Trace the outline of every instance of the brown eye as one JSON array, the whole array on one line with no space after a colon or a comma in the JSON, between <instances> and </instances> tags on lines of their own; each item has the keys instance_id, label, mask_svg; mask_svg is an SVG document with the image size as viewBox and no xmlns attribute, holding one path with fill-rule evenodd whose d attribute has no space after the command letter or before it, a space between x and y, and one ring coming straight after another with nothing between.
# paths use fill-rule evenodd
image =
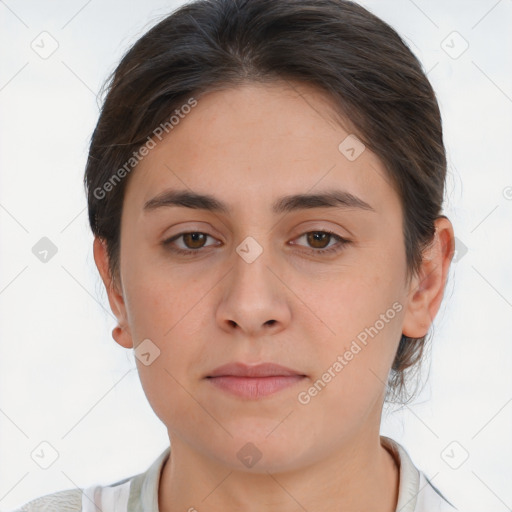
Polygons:
<instances>
[{"instance_id":1,"label":"brown eye","mask_svg":"<svg viewBox=\"0 0 512 512\"><path fill-rule=\"evenodd\" d=\"M203 249L213 245L212 243L206 244L207 239L211 239L214 240L213 237L205 233L199 232L185 232L174 236L173 237L162 242L162 245L173 252L183 255L199 254Z\"/></svg>"},{"instance_id":2,"label":"brown eye","mask_svg":"<svg viewBox=\"0 0 512 512\"><path fill-rule=\"evenodd\" d=\"M320 231L316 232L311 232L307 233L307 241L313 248L318 249L322 249L326 247L329 243L332 236L332 234L327 232Z\"/></svg>"},{"instance_id":3,"label":"brown eye","mask_svg":"<svg viewBox=\"0 0 512 512\"><path fill-rule=\"evenodd\" d=\"M345 246L349 245L351 241L342 237L331 231L313 231L304 233L295 240L305 239L307 245L306 250L310 255L321 255L334 254L342 250ZM293 242L294 245L304 245L301 243Z\"/></svg>"},{"instance_id":4,"label":"brown eye","mask_svg":"<svg viewBox=\"0 0 512 512\"><path fill-rule=\"evenodd\" d=\"M193 233L188 233L181 235L183 236L183 240L187 248L194 249L202 248L208 236L208 235L198 232L191 232Z\"/></svg>"}]
</instances>

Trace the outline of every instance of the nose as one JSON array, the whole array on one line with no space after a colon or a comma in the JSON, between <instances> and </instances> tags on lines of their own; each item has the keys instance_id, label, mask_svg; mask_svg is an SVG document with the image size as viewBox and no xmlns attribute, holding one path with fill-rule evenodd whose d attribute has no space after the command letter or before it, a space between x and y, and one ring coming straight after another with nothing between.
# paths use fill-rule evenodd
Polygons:
<instances>
[{"instance_id":1,"label":"nose","mask_svg":"<svg viewBox=\"0 0 512 512\"><path fill-rule=\"evenodd\" d=\"M254 337L278 333L287 327L291 318L290 306L286 287L279 276L279 271L269 258L268 251L264 250L254 261L244 258L235 252L232 270L223 282L223 292L216 314L217 321L220 327L231 334L238 330L247 336Z\"/></svg>"}]
</instances>

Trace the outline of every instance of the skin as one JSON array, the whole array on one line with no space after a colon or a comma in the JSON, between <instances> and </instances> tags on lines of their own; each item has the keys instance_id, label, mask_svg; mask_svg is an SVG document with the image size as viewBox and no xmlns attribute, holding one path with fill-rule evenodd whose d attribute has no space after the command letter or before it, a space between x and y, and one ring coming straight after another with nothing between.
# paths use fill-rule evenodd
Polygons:
<instances>
[{"instance_id":1,"label":"skin","mask_svg":"<svg viewBox=\"0 0 512 512\"><path fill-rule=\"evenodd\" d=\"M420 273L407 283L401 205L379 158L367 148L352 162L337 148L350 132L350 123L334 123L329 99L310 86L279 82L263 85L249 84L200 96L196 107L142 160L128 180L121 222L120 278L112 280L105 246L101 239L94 240L94 257L119 324L113 336L121 346L132 349L149 337L161 353L149 366L136 359L142 385L151 406L167 428L172 452L162 471L158 500L160 512L173 512L189 510L267 512L363 510L394 512L398 495L399 471L391 454L381 445L379 432L386 380L402 333L412 337L425 336L439 308L454 247L452 225L446 217L436 220L436 238L426 253ZM307 377L294 386L259 400L242 399L218 389L204 377L217 367L236 360L251 364L271 361L299 371ZM312 208L276 215L271 210L272 202L284 195L324 191L335 188L346 190L370 204L375 211L352 208ZM346 350L361 331L375 323L396 301L403 307L308 404L299 403L298 394L311 387ZM231 215L173 205L143 212L144 203L169 187L209 194L230 205ZM183 232L207 233L210 237L198 242L182 237L175 240L174 247L202 251L187 257L175 254L161 242ZM316 243L304 234L327 230L351 241L338 252L323 256L319 250L339 245L335 237ZM234 250L250 235L264 251L249 264ZM236 453L250 441L263 455L251 469L243 465Z\"/></svg>"}]
</instances>

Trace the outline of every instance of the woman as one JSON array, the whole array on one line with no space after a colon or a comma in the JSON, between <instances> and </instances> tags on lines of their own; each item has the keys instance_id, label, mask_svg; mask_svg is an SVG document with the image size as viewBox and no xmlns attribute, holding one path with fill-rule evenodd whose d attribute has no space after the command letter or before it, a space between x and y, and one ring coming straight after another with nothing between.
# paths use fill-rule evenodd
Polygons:
<instances>
[{"instance_id":1,"label":"woman","mask_svg":"<svg viewBox=\"0 0 512 512\"><path fill-rule=\"evenodd\" d=\"M96 263L119 323L112 335L119 345L134 350L141 382L152 409L167 427L170 445L145 472L109 485L63 491L34 500L19 510L214 511L370 510L377 512L427 512L456 510L414 465L403 446L379 433L383 402L406 395L406 375L420 364L426 336L441 303L454 247L454 233L449 219L441 214L446 168L440 114L435 95L418 61L392 28L360 6L344 0L200 0L182 6L139 39L115 69L91 144L85 178Z\"/></svg>"}]
</instances>

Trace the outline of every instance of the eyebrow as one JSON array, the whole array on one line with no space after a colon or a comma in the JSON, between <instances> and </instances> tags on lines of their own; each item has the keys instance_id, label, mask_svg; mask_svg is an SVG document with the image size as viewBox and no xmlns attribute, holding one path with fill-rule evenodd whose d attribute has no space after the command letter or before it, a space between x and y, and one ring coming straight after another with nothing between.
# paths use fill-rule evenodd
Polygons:
<instances>
[{"instance_id":1,"label":"eyebrow","mask_svg":"<svg viewBox=\"0 0 512 512\"><path fill-rule=\"evenodd\" d=\"M334 208L366 210L376 212L372 206L360 198L346 191L340 190L331 190L314 194L302 194L290 195L279 198L272 206L273 213L278 214L305 209L329 207ZM217 213L230 214L232 209L225 203L211 195L205 194L200 194L186 190L178 190L172 189L166 190L144 203L143 212L153 211L160 208L174 206L205 210Z\"/></svg>"}]
</instances>

